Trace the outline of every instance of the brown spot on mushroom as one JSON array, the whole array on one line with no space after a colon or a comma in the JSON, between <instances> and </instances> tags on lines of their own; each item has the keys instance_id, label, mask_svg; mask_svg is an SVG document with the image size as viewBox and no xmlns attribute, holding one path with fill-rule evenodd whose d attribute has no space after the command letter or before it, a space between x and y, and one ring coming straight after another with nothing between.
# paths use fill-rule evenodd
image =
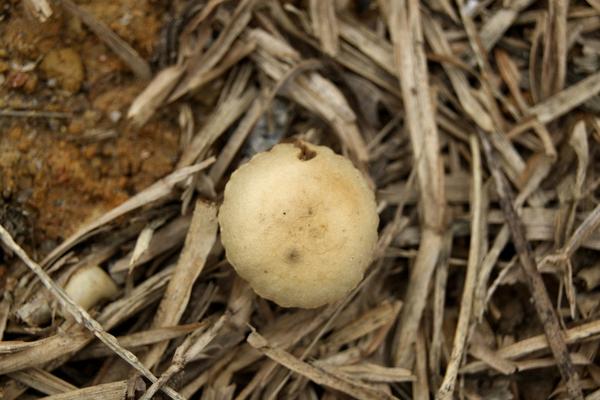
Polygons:
<instances>
[{"instance_id":1,"label":"brown spot on mushroom","mask_svg":"<svg viewBox=\"0 0 600 400\"><path fill-rule=\"evenodd\" d=\"M300 149L300 153L298 154L298 158L303 161L307 161L313 159L317 154L316 152L308 148L308 146L303 142L298 140L294 142L294 146Z\"/></svg>"},{"instance_id":2,"label":"brown spot on mushroom","mask_svg":"<svg viewBox=\"0 0 600 400\"><path fill-rule=\"evenodd\" d=\"M286 260L287 260L289 264L295 264L299 262L300 260L300 255L299 251L295 248L293 248L289 250L286 255Z\"/></svg>"}]
</instances>

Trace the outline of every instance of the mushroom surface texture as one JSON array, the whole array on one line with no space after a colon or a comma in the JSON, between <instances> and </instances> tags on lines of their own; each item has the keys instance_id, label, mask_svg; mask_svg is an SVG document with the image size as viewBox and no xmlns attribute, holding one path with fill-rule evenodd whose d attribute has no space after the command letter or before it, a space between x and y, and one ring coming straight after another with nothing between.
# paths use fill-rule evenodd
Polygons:
<instances>
[{"instance_id":1,"label":"mushroom surface texture","mask_svg":"<svg viewBox=\"0 0 600 400\"><path fill-rule=\"evenodd\" d=\"M327 147L297 141L275 145L270 151L258 154L234 172L225 188L224 200L219 213L221 236L227 258L241 277L247 281L257 294L284 307L314 308L340 299L358 285L371 261L378 237L377 229L379 221L374 194L361 174L348 159L336 154Z\"/></svg>"}]
</instances>

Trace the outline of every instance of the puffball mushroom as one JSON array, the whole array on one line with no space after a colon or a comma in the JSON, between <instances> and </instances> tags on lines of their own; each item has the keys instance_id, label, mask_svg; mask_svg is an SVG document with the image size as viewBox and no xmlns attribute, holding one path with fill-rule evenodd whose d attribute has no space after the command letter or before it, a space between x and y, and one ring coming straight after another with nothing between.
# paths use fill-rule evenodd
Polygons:
<instances>
[{"instance_id":1,"label":"puffball mushroom","mask_svg":"<svg viewBox=\"0 0 600 400\"><path fill-rule=\"evenodd\" d=\"M255 155L251 160L233 173L225 188L224 200L219 212L221 235L227 258L240 276L247 281L257 294L284 307L314 308L340 299L358 285L371 261L378 237L377 230L379 220L374 195L364 178L348 159L336 154L327 147L297 141L275 145L270 151Z\"/></svg>"},{"instance_id":2,"label":"puffball mushroom","mask_svg":"<svg viewBox=\"0 0 600 400\"><path fill-rule=\"evenodd\" d=\"M70 296L72 300L86 310L91 308L103 300L108 300L114 298L118 293L118 289L115 283L112 279L103 269L98 266L91 266L79 269L71 276L64 288L65 292Z\"/></svg>"},{"instance_id":3,"label":"puffball mushroom","mask_svg":"<svg viewBox=\"0 0 600 400\"><path fill-rule=\"evenodd\" d=\"M93 265L78 269L72 274L64 287L65 292L78 304L85 309L89 310L103 300L108 300L113 298L118 294L118 290L117 286L110 276L101 268L97 265ZM39 292L32 301L26 303L17 310L17 316L31 326L40 326L45 324L52 318L52 311L48 303L49 295L43 292Z\"/></svg>"}]
</instances>

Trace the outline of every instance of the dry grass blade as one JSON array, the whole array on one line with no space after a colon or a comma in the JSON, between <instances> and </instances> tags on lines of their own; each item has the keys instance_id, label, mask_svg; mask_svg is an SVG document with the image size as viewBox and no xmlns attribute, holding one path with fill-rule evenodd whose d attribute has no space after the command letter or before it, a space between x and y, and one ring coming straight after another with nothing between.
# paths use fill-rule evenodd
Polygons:
<instances>
[{"instance_id":1,"label":"dry grass blade","mask_svg":"<svg viewBox=\"0 0 600 400\"><path fill-rule=\"evenodd\" d=\"M211 116L210 120L203 126L183 153L178 164L180 168L190 165L200 156L206 153L209 148L219 136L237 120L250 106L253 100L256 96L256 91L250 88L241 95L229 98L218 107Z\"/></svg>"},{"instance_id":2,"label":"dry grass blade","mask_svg":"<svg viewBox=\"0 0 600 400\"><path fill-rule=\"evenodd\" d=\"M508 226L518 255L526 275L538 316L544 328L545 333L561 374L567 385L569 395L576 399L583 399L583 395L579 386L579 377L572 363L557 316L551 302L544 283L538 270L530 246L525 237L523 226L515 209L511 193L507 182L498 167L489 142L481 132L480 137L488 165L493 176Z\"/></svg>"},{"instance_id":3,"label":"dry grass blade","mask_svg":"<svg viewBox=\"0 0 600 400\"><path fill-rule=\"evenodd\" d=\"M512 362L501 357L495 352L491 350L483 345L479 344L471 344L469 348L469 353L476 358L484 362L492 368L506 375L512 374L517 370L517 366Z\"/></svg>"},{"instance_id":4,"label":"dry grass blade","mask_svg":"<svg viewBox=\"0 0 600 400\"><path fill-rule=\"evenodd\" d=\"M339 49L338 36L339 32L338 23L335 10L335 2L329 1L310 0L310 4L309 7L315 36L319 39L322 48L325 53L331 56L335 56Z\"/></svg>"},{"instance_id":5,"label":"dry grass blade","mask_svg":"<svg viewBox=\"0 0 600 400\"><path fill-rule=\"evenodd\" d=\"M368 311L364 314L358 317L349 324L334 332L325 342L324 346L335 348L356 340L381 327L392 323L396 318L403 304L399 301L392 303L385 301L381 305Z\"/></svg>"},{"instance_id":6,"label":"dry grass blade","mask_svg":"<svg viewBox=\"0 0 600 400\"><path fill-rule=\"evenodd\" d=\"M514 363L519 371L526 371L536 369L547 368L555 366L555 360L551 357L544 358L519 361ZM574 365L578 366L582 366L589 365L590 363L589 359L581 354L577 353L571 353L570 356Z\"/></svg>"},{"instance_id":7,"label":"dry grass blade","mask_svg":"<svg viewBox=\"0 0 600 400\"><path fill-rule=\"evenodd\" d=\"M547 123L552 121L578 106L593 96L600 92L600 71L565 89L542 102L541 102L530 108L529 113L534 116L542 123Z\"/></svg>"},{"instance_id":8,"label":"dry grass blade","mask_svg":"<svg viewBox=\"0 0 600 400\"><path fill-rule=\"evenodd\" d=\"M478 124L480 128L489 133L494 130L492 119L476 97L474 96L464 72L460 69L445 62L443 65L461 104L465 112ZM434 20L424 22L424 31L429 43L435 52L449 57L452 56L451 48L439 23Z\"/></svg>"},{"instance_id":9,"label":"dry grass blade","mask_svg":"<svg viewBox=\"0 0 600 400\"><path fill-rule=\"evenodd\" d=\"M432 324L433 332L431 336L428 357L429 369L433 377L431 383L438 387L442 379L441 374L441 362L444 344L444 339L443 326L445 314L445 306L447 289L446 287L448 278L449 266L449 260L453 237L451 230L447 230L443 242L443 246L439 264L436 270L433 285L433 306ZM421 345L425 348L425 343ZM417 348L417 356L419 351Z\"/></svg>"},{"instance_id":10,"label":"dry grass blade","mask_svg":"<svg viewBox=\"0 0 600 400\"><path fill-rule=\"evenodd\" d=\"M127 274L126 287L126 291L130 292L133 286L133 273L136 266L143 254L147 252L154 234L154 229L150 226L143 229L140 233L136 241L136 243L129 260Z\"/></svg>"},{"instance_id":11,"label":"dry grass blade","mask_svg":"<svg viewBox=\"0 0 600 400\"><path fill-rule=\"evenodd\" d=\"M392 368L384 367L371 363L365 362L363 363L339 366L335 369L341 373L348 375L363 381L378 382L407 382L414 381L415 378L409 370L401 368ZM327 368L328 364L315 361L314 365Z\"/></svg>"},{"instance_id":12,"label":"dry grass blade","mask_svg":"<svg viewBox=\"0 0 600 400\"><path fill-rule=\"evenodd\" d=\"M152 329L124 336L117 337L120 344L124 347L131 350L137 348L161 342L167 340L174 339L188 334L207 325L207 321L203 320L202 322L184 325L179 325L171 327ZM82 360L105 357L114 354L102 344L99 343L90 345L73 357L73 360Z\"/></svg>"},{"instance_id":13,"label":"dry grass blade","mask_svg":"<svg viewBox=\"0 0 600 400\"><path fill-rule=\"evenodd\" d=\"M208 204L198 200L195 206L190 227L186 237L184 246L173 275L166 290L165 295L153 320L152 327L158 328L177 324L188 304L193 285L202 271L208 254L216 240L217 230L217 207L213 204ZM143 363L151 369L161 359L168 345L168 340L153 346L151 350L145 355Z\"/></svg>"},{"instance_id":14,"label":"dry grass blade","mask_svg":"<svg viewBox=\"0 0 600 400\"><path fill-rule=\"evenodd\" d=\"M263 353L275 361L295 372L319 384L330 387L345 393L358 399L371 400L386 399L390 400L395 398L395 397L365 384L360 384L349 379L344 379L332 373L328 372L313 365L301 361L289 353L281 349L274 347L263 337L254 331L248 336L247 340L250 345Z\"/></svg>"},{"instance_id":15,"label":"dry grass blade","mask_svg":"<svg viewBox=\"0 0 600 400\"><path fill-rule=\"evenodd\" d=\"M482 102L485 106L494 124L494 130L489 134L489 138L504 160L501 166L511 181L518 182L519 176L523 174L526 166L521 156L503 132L506 128L506 124L496 99L494 84L496 78L480 39L477 32L475 24L467 6L465 5L463 0L456 0L458 5L462 22L481 74L480 82L482 86L481 94Z\"/></svg>"},{"instance_id":16,"label":"dry grass blade","mask_svg":"<svg viewBox=\"0 0 600 400\"><path fill-rule=\"evenodd\" d=\"M376 35L348 16L342 16L339 21L340 36L349 43L357 48L377 64L390 74L394 74L395 70L393 52L393 48L389 42Z\"/></svg>"},{"instance_id":17,"label":"dry grass blade","mask_svg":"<svg viewBox=\"0 0 600 400\"><path fill-rule=\"evenodd\" d=\"M81 19L93 32L129 66L139 79L146 80L150 79L151 75L151 69L147 62L127 43L106 25L95 17L93 14L85 10L70 0L60 0L61 5L70 13L76 17Z\"/></svg>"},{"instance_id":18,"label":"dry grass blade","mask_svg":"<svg viewBox=\"0 0 600 400\"><path fill-rule=\"evenodd\" d=\"M45 400L75 400L86 399L109 400L121 400L126 398L128 384L127 381L119 381L117 382L107 383L93 386L55 395L44 397Z\"/></svg>"},{"instance_id":19,"label":"dry grass blade","mask_svg":"<svg viewBox=\"0 0 600 400\"><path fill-rule=\"evenodd\" d=\"M93 336L87 332L82 326L77 329L71 330L66 334L56 335L37 341L35 345L15 353L5 354L0 360L0 373L5 374L36 366L40 366L69 352L82 347L87 343L93 339Z\"/></svg>"},{"instance_id":20,"label":"dry grass blade","mask_svg":"<svg viewBox=\"0 0 600 400\"><path fill-rule=\"evenodd\" d=\"M236 129L231 136L219 155L216 161L211 168L209 175L212 180L215 184L221 181L224 175L226 170L230 165L234 157L241 147L244 141L250 133L252 129L266 109L270 103L270 96L258 96L252 103L241 120Z\"/></svg>"},{"instance_id":21,"label":"dry grass blade","mask_svg":"<svg viewBox=\"0 0 600 400\"><path fill-rule=\"evenodd\" d=\"M500 49L494 51L496 63L497 62L500 75L508 87L509 90L521 113L526 113L529 107L521 91L519 85L521 80L520 71L512 58L504 51Z\"/></svg>"},{"instance_id":22,"label":"dry grass blade","mask_svg":"<svg viewBox=\"0 0 600 400\"><path fill-rule=\"evenodd\" d=\"M169 98L170 101L177 99L192 90L198 87L202 83L204 73L213 68L223 57L233 42L246 27L250 20L252 7L255 0L241 0L227 24L225 28L207 51L203 52L199 49L198 53L189 60L186 67L186 75L173 91Z\"/></svg>"},{"instance_id":23,"label":"dry grass blade","mask_svg":"<svg viewBox=\"0 0 600 400\"><path fill-rule=\"evenodd\" d=\"M558 251L557 255L550 255L544 262L548 262L559 259L560 260L568 260L579 247L594 233L595 233L600 225L600 204L594 208L594 209L574 232L562 249Z\"/></svg>"},{"instance_id":24,"label":"dry grass blade","mask_svg":"<svg viewBox=\"0 0 600 400\"><path fill-rule=\"evenodd\" d=\"M150 400L168 381L171 377L182 370L189 361L198 356L201 351L213 340L228 318L228 315L223 315L206 331L202 328L197 330L189 335L181 345L177 349L173 358L173 362L152 386L143 395L139 400Z\"/></svg>"},{"instance_id":25,"label":"dry grass blade","mask_svg":"<svg viewBox=\"0 0 600 400\"><path fill-rule=\"evenodd\" d=\"M178 82L186 69L180 65L173 65L159 72L142 92L131 104L127 113L127 117L132 120L133 124L140 127L150 119L158 107L164 103L171 92Z\"/></svg>"},{"instance_id":26,"label":"dry grass blade","mask_svg":"<svg viewBox=\"0 0 600 400\"><path fill-rule=\"evenodd\" d=\"M424 335L420 332L415 345L416 356L415 357L415 367L416 381L413 387L413 398L416 400L425 400L430 399L430 389L427 377L427 359Z\"/></svg>"},{"instance_id":27,"label":"dry grass blade","mask_svg":"<svg viewBox=\"0 0 600 400\"><path fill-rule=\"evenodd\" d=\"M465 350L470 333L473 304L478 274L481 263L484 238L483 219L483 205L482 168L479 144L476 136L471 134L470 138L472 161L472 167L473 185L472 198L471 240L469 246L469 255L467 269L461 302L459 317L454 337L454 342L444 378L437 395L437 399L451 399L454 395L454 389L459 368L465 356Z\"/></svg>"},{"instance_id":28,"label":"dry grass blade","mask_svg":"<svg viewBox=\"0 0 600 400\"><path fill-rule=\"evenodd\" d=\"M566 78L567 34L567 14L569 2L548 2L548 9L547 28L545 33L543 61L542 67L541 80L547 84L543 86L543 99L562 90Z\"/></svg>"},{"instance_id":29,"label":"dry grass blade","mask_svg":"<svg viewBox=\"0 0 600 400\"><path fill-rule=\"evenodd\" d=\"M36 346L36 342L16 341L0 341L0 354L6 354L18 352L32 347Z\"/></svg>"},{"instance_id":30,"label":"dry grass blade","mask_svg":"<svg viewBox=\"0 0 600 400\"><path fill-rule=\"evenodd\" d=\"M516 0L504 5L495 12L486 22L481 29L480 33L481 41L485 49L490 51L506 31L515 21L522 10L530 5L534 0Z\"/></svg>"},{"instance_id":31,"label":"dry grass blade","mask_svg":"<svg viewBox=\"0 0 600 400\"><path fill-rule=\"evenodd\" d=\"M549 344L545 335L538 335L506 346L496 351L496 355L505 359L512 360L520 358L540 351L549 349ZM565 342L570 345L597 337L600 333L600 321L595 321L570 328L565 331ZM485 364L479 360L466 365L461 369L461 373L476 373L485 370Z\"/></svg>"},{"instance_id":32,"label":"dry grass blade","mask_svg":"<svg viewBox=\"0 0 600 400\"><path fill-rule=\"evenodd\" d=\"M179 245L184 238L189 228L191 217L189 215L176 218L159 229L153 234L147 250L136 260L133 259L133 250L122 258L117 260L110 268L111 274L117 275L121 273L125 273L132 269L135 269L141 265L149 261Z\"/></svg>"},{"instance_id":33,"label":"dry grass blade","mask_svg":"<svg viewBox=\"0 0 600 400\"><path fill-rule=\"evenodd\" d=\"M50 373L38 368L31 368L22 371L14 372L8 375L12 378L47 395L52 395L77 390L77 387L55 376Z\"/></svg>"},{"instance_id":34,"label":"dry grass blade","mask_svg":"<svg viewBox=\"0 0 600 400\"><path fill-rule=\"evenodd\" d=\"M404 306L399 322L396 344L395 363L399 366L410 365L413 352L413 346L425 304L427 290L441 250L445 208L444 177L441 163L437 129L427 75L427 70L422 37L419 6L415 0L393 1L388 4L390 9L388 25L391 33L398 76L401 86L406 115L416 166L420 192L423 229L418 255L413 266Z\"/></svg>"}]
</instances>

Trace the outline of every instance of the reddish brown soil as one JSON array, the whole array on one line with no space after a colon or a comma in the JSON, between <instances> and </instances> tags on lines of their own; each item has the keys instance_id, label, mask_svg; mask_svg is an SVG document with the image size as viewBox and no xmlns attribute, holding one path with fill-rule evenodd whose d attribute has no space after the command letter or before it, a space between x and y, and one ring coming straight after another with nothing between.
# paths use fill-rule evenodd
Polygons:
<instances>
[{"instance_id":1,"label":"reddish brown soil","mask_svg":"<svg viewBox=\"0 0 600 400\"><path fill-rule=\"evenodd\" d=\"M178 130L175 116L160 115L140 130L129 127L125 118L129 105L144 87L144 82L138 82L124 64L91 32L80 22L54 7L55 14L47 23L40 23L28 15L19 1L1 2L5 4L3 19L0 28L0 109L68 113L65 118L38 117L34 118L0 116L0 222L11 229L22 241L40 244L47 240L56 241L69 235L87 220L117 205L171 171L178 156ZM77 2L106 23L144 57L149 60L154 52L162 22L160 13L162 6L156 2L131 0L111 1L91 0Z\"/></svg>"}]
</instances>

